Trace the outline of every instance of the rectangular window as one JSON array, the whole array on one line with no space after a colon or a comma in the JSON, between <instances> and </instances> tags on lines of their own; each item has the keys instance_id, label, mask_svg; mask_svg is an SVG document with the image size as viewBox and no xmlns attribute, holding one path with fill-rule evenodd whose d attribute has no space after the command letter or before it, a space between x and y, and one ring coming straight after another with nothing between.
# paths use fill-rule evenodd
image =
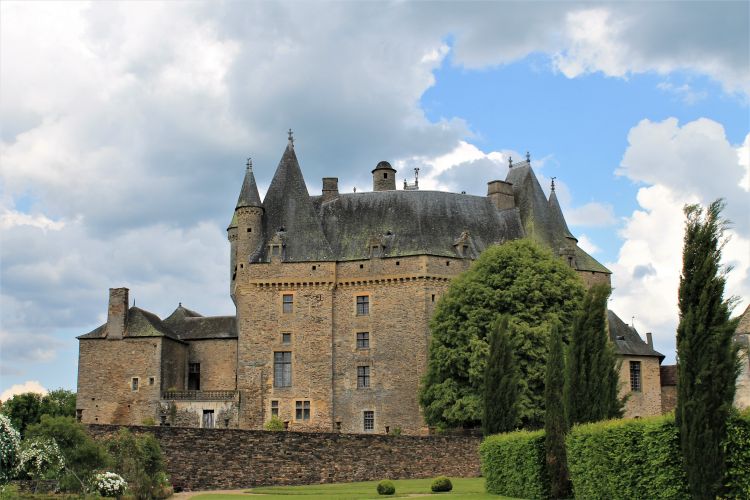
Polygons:
<instances>
[{"instance_id":1,"label":"rectangular window","mask_svg":"<svg viewBox=\"0 0 750 500\"><path fill-rule=\"evenodd\" d=\"M277 400L272 400L271 403L271 416L274 417L278 417L279 415L279 401Z\"/></svg>"},{"instance_id":2,"label":"rectangular window","mask_svg":"<svg viewBox=\"0 0 750 500\"><path fill-rule=\"evenodd\" d=\"M357 332L356 337L356 347L359 349L365 349L369 348L369 332Z\"/></svg>"},{"instance_id":3,"label":"rectangular window","mask_svg":"<svg viewBox=\"0 0 750 500\"><path fill-rule=\"evenodd\" d=\"M295 410L296 408L295 415L296 420L310 420L310 401L296 401Z\"/></svg>"},{"instance_id":4,"label":"rectangular window","mask_svg":"<svg viewBox=\"0 0 750 500\"><path fill-rule=\"evenodd\" d=\"M282 343L285 344L291 344L291 333L282 333Z\"/></svg>"},{"instance_id":5,"label":"rectangular window","mask_svg":"<svg viewBox=\"0 0 750 500\"><path fill-rule=\"evenodd\" d=\"M131 390L134 391L138 391L139 387L139 378L135 377L134 376L131 380Z\"/></svg>"},{"instance_id":6,"label":"rectangular window","mask_svg":"<svg viewBox=\"0 0 750 500\"><path fill-rule=\"evenodd\" d=\"M214 410L203 410L202 423L202 427L205 428L213 428L214 426Z\"/></svg>"},{"instance_id":7,"label":"rectangular window","mask_svg":"<svg viewBox=\"0 0 750 500\"><path fill-rule=\"evenodd\" d=\"M639 392L642 390L641 375L641 361L630 361L630 377L631 391L635 392Z\"/></svg>"},{"instance_id":8,"label":"rectangular window","mask_svg":"<svg viewBox=\"0 0 750 500\"><path fill-rule=\"evenodd\" d=\"M359 316L365 315L369 315L369 296L356 296L356 314Z\"/></svg>"},{"instance_id":9,"label":"rectangular window","mask_svg":"<svg viewBox=\"0 0 750 500\"><path fill-rule=\"evenodd\" d=\"M293 295L291 294L284 294L282 297L282 312L286 314L291 314L293 311Z\"/></svg>"},{"instance_id":10,"label":"rectangular window","mask_svg":"<svg viewBox=\"0 0 750 500\"><path fill-rule=\"evenodd\" d=\"M292 379L291 352L274 352L274 387L290 387Z\"/></svg>"},{"instance_id":11,"label":"rectangular window","mask_svg":"<svg viewBox=\"0 0 750 500\"><path fill-rule=\"evenodd\" d=\"M152 386L155 384L155 377L149 377L149 385Z\"/></svg>"},{"instance_id":12,"label":"rectangular window","mask_svg":"<svg viewBox=\"0 0 750 500\"><path fill-rule=\"evenodd\" d=\"M200 390L200 363L189 363L188 384L188 390Z\"/></svg>"},{"instance_id":13,"label":"rectangular window","mask_svg":"<svg viewBox=\"0 0 750 500\"><path fill-rule=\"evenodd\" d=\"M363 411L363 427L364 431L374 431L374 411Z\"/></svg>"},{"instance_id":14,"label":"rectangular window","mask_svg":"<svg viewBox=\"0 0 750 500\"><path fill-rule=\"evenodd\" d=\"M370 366L357 366L357 388L366 388L370 387Z\"/></svg>"}]
</instances>

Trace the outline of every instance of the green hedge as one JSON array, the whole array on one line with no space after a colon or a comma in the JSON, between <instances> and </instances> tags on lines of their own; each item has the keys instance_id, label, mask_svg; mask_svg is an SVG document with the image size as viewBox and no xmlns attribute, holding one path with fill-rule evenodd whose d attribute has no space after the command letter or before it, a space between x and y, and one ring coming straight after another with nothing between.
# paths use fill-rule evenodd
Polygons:
<instances>
[{"instance_id":1,"label":"green hedge","mask_svg":"<svg viewBox=\"0 0 750 500\"><path fill-rule=\"evenodd\" d=\"M490 436L482 442L480 449L483 475L486 479L486 487L488 492L512 497L537 499L549 497L549 483L545 466L545 447L543 431L518 431L515 432Z\"/></svg>"},{"instance_id":2,"label":"green hedge","mask_svg":"<svg viewBox=\"0 0 750 500\"><path fill-rule=\"evenodd\" d=\"M566 439L570 477L576 498L615 500L637 498L664 499L678 499L689 498L686 479L681 461L678 431L672 415L635 420L616 420L583 425L574 427ZM729 435L724 445L728 468L725 484L727 488L725 498L750 498L750 414L732 417L729 427Z\"/></svg>"}]
</instances>

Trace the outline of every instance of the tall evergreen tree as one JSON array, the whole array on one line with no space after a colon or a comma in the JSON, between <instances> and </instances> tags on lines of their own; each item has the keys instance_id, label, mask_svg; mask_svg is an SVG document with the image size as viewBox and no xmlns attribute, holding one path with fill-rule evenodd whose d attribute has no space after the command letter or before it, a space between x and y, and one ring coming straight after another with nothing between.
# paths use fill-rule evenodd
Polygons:
<instances>
[{"instance_id":1,"label":"tall evergreen tree","mask_svg":"<svg viewBox=\"0 0 750 500\"><path fill-rule=\"evenodd\" d=\"M549 344L545 381L545 438L546 464L550 485L550 494L553 499L568 498L570 494L570 484L568 474L565 441L565 435L568 430L567 420L565 415L563 395L565 374L562 336L556 324L549 333Z\"/></svg>"},{"instance_id":2,"label":"tall evergreen tree","mask_svg":"<svg viewBox=\"0 0 750 500\"><path fill-rule=\"evenodd\" d=\"M591 287L585 295L582 307L576 319L571 339L566 378L566 411L570 424L591 422L622 416L623 402L618 399L618 364L607 330L607 300L610 293L609 285L599 284Z\"/></svg>"},{"instance_id":3,"label":"tall evergreen tree","mask_svg":"<svg viewBox=\"0 0 750 500\"><path fill-rule=\"evenodd\" d=\"M682 452L692 498L713 499L720 493L725 467L721 443L726 433L726 424L734 396L738 366L736 349L731 342L735 324L730 319L731 305L723 299L725 276L720 264L726 221L720 216L724 205L723 200L716 200L705 210L698 205L689 205L684 208L686 219L683 254L683 264L678 297L680 320L677 331L678 373L678 394L676 421L679 427Z\"/></svg>"},{"instance_id":4,"label":"tall evergreen tree","mask_svg":"<svg viewBox=\"0 0 750 500\"><path fill-rule=\"evenodd\" d=\"M490 350L485 370L484 407L482 422L484 436L492 434L511 431L515 429L519 419L518 404L519 383L520 375L515 358L508 330L508 316L503 316L493 324L490 334Z\"/></svg>"}]
</instances>

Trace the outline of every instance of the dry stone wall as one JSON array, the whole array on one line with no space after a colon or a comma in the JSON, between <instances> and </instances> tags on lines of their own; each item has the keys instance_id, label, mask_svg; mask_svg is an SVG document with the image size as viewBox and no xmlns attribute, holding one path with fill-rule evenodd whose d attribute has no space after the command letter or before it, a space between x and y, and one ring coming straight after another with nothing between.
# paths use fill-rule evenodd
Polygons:
<instances>
[{"instance_id":1,"label":"dry stone wall","mask_svg":"<svg viewBox=\"0 0 750 500\"><path fill-rule=\"evenodd\" d=\"M165 427L130 427L135 433L150 432L158 438L165 455L168 472L174 486L187 490L234 489L270 485L291 485L407 478L426 478L441 475L456 477L476 477L480 475L479 438L459 436L393 436L358 434L283 432L229 429L208 429ZM104 438L118 431L118 425L89 425L87 431L96 438Z\"/></svg>"}]
</instances>

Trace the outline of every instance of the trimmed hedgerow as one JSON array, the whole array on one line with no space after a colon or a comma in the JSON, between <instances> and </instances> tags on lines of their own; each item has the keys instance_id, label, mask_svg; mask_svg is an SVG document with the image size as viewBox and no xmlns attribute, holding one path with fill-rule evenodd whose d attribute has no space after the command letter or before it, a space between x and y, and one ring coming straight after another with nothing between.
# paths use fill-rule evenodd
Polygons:
<instances>
[{"instance_id":1,"label":"trimmed hedgerow","mask_svg":"<svg viewBox=\"0 0 750 500\"><path fill-rule=\"evenodd\" d=\"M672 417L656 417L636 420L613 420L575 426L566 439L570 477L576 497L596 499L622 499L641 498L668 499L685 498L689 496L686 487L686 481L679 452L679 437Z\"/></svg>"},{"instance_id":2,"label":"trimmed hedgerow","mask_svg":"<svg viewBox=\"0 0 750 500\"><path fill-rule=\"evenodd\" d=\"M617 420L601 422L574 427L566 440L570 477L576 497L613 500L634 498L675 499L690 498L686 477L681 458L678 429L675 424L673 415L637 420ZM729 420L727 437L723 444L727 466L722 498L750 498L750 412L742 415L733 415Z\"/></svg>"},{"instance_id":3,"label":"trimmed hedgerow","mask_svg":"<svg viewBox=\"0 0 750 500\"><path fill-rule=\"evenodd\" d=\"M480 447L483 474L486 479L486 487L488 492L513 497L537 499L549 497L549 484L545 464L545 444L543 431L516 431L516 432L494 435L487 438L483 441Z\"/></svg>"}]
</instances>

